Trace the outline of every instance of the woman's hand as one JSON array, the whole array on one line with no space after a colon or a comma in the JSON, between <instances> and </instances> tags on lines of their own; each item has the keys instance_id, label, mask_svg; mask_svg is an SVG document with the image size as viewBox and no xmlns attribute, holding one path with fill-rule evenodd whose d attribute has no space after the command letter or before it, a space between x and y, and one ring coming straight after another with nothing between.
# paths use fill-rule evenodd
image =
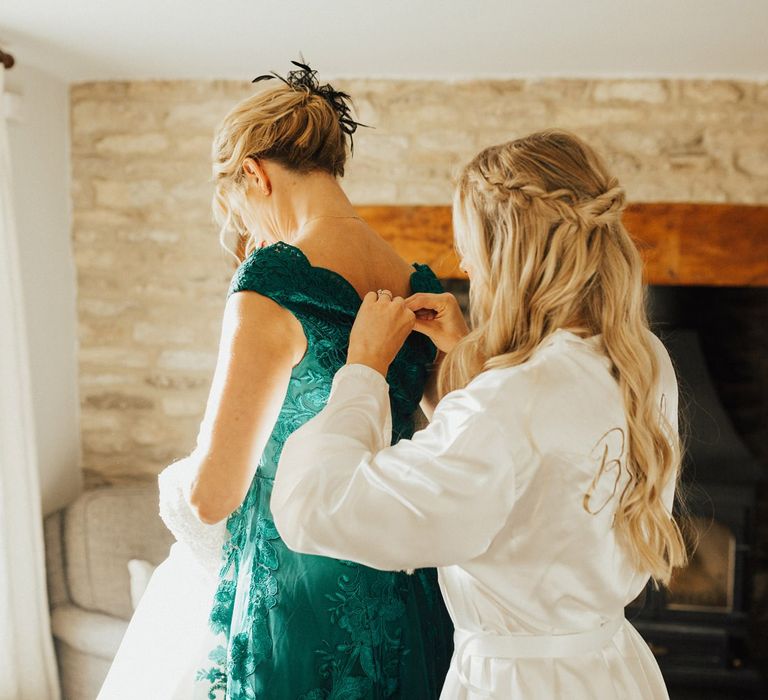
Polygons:
<instances>
[{"instance_id":1,"label":"woman's hand","mask_svg":"<svg viewBox=\"0 0 768 700\"><path fill-rule=\"evenodd\" d=\"M413 329L427 335L441 352L448 353L459 340L468 334L469 330L459 304L454 295L447 293L438 294L424 293L417 293L412 295L405 300L406 307L414 312L416 319Z\"/></svg>"},{"instance_id":2,"label":"woman's hand","mask_svg":"<svg viewBox=\"0 0 768 700\"><path fill-rule=\"evenodd\" d=\"M404 342L413 329L416 315L407 307L402 297L392 297L388 290L381 290L381 295L371 291L365 295L350 334L347 362L364 364L373 368L386 377L388 369Z\"/></svg>"}]
</instances>

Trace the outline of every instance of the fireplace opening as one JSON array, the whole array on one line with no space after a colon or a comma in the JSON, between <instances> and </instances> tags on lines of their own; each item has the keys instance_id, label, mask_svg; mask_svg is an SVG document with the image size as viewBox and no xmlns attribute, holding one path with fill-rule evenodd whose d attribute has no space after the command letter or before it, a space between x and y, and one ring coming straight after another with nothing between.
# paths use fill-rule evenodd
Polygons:
<instances>
[{"instance_id":1,"label":"fireplace opening","mask_svg":"<svg viewBox=\"0 0 768 700\"><path fill-rule=\"evenodd\" d=\"M744 408L755 409L754 386L766 381L764 359L767 346L755 322L768 315L768 290L761 288L669 287L654 286L649 289L649 310L653 329L665 344L674 363L680 387L681 430L685 447L681 491L688 507L688 543L691 556L689 566L676 571L668 589L655 590L650 584L642 596L627 608L627 615L653 649L674 698L673 688L721 689L740 697L756 697L763 687L752 618L754 577L760 566L760 530L757 526L758 490L765 477L762 464L735 426L734 415L745 432ZM741 394L735 391L734 374L744 385ZM722 398L727 395L729 409Z\"/></svg>"},{"instance_id":2,"label":"fireplace opening","mask_svg":"<svg viewBox=\"0 0 768 700\"><path fill-rule=\"evenodd\" d=\"M736 538L732 530L725 524L699 516L690 518L689 526L694 534L686 536L690 560L688 566L674 571L669 587L667 607L671 610L727 613L733 611L736 552Z\"/></svg>"}]
</instances>

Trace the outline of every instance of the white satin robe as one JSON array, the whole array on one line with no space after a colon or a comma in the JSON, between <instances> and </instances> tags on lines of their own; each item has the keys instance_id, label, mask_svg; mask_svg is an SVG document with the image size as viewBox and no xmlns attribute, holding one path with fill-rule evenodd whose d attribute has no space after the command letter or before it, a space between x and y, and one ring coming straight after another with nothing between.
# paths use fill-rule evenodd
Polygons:
<instances>
[{"instance_id":1,"label":"white satin robe","mask_svg":"<svg viewBox=\"0 0 768 700\"><path fill-rule=\"evenodd\" d=\"M472 653L468 646L450 667L441 700L489 697L502 699L645 700L669 697L656 661L640 634L623 617L623 608L641 592L650 575L633 567L612 530L612 515L626 481L626 420L621 395L598 335L585 340L562 328L543 343L529 361L516 367L486 371L465 387L442 398L428 427L392 447L388 386L381 374L364 365L348 364L336 374L327 407L288 438L281 456L271 502L275 525L288 546L300 552L350 559L383 570L438 566L441 589L461 641L471 634L511 635L525 653L510 659ZM612 619L617 629L599 648L580 647L570 656L537 656L542 641L525 642L543 634L546 650L551 636L593 631ZM671 362L660 340L652 336L662 371L655 399L668 421L668 429L677 431L677 384ZM665 504L671 512L675 482L672 478L662 492Z\"/></svg>"}]
</instances>

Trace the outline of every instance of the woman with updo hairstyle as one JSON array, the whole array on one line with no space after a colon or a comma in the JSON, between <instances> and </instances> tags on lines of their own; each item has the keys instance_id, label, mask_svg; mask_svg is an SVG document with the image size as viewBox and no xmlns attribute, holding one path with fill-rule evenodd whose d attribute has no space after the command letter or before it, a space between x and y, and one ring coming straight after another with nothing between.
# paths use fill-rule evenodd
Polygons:
<instances>
[{"instance_id":1,"label":"woman with updo hairstyle","mask_svg":"<svg viewBox=\"0 0 768 700\"><path fill-rule=\"evenodd\" d=\"M220 227L222 245L242 262L258 244L274 240L266 237L263 222L253 218L252 210L255 200L248 198L248 188L261 183L251 177L260 161L267 161L280 166L293 175L328 174L327 182L333 182L344 175L351 137L356 127L349 128L339 120L341 116L327 99L308 85L300 90L288 84L280 84L243 100L230 111L219 126L212 145L213 179L215 186L213 214ZM336 192L338 201L333 203L356 219L347 201ZM238 244L234 246L227 240L233 236Z\"/></svg>"},{"instance_id":2,"label":"woman with updo hairstyle","mask_svg":"<svg viewBox=\"0 0 768 700\"><path fill-rule=\"evenodd\" d=\"M551 129L483 150L461 170L453 203L455 245L469 278L471 331L451 294L415 294L405 299L367 294L352 330L347 364L334 376L332 397L320 413L292 434L283 448L272 498L274 521L284 541L298 552L348 558L375 568L438 567L441 588L455 625L455 654L440 697L444 700L487 697L500 699L645 700L669 697L651 649L624 616L624 609L649 583L668 584L673 568L685 564L687 549L672 510L681 459L677 420L678 388L669 355L648 326L640 256L622 221L626 193L594 151L574 134ZM414 328L431 338L440 350L436 408L427 427L393 446L386 441L390 429L387 366Z\"/></svg>"},{"instance_id":3,"label":"woman with updo hairstyle","mask_svg":"<svg viewBox=\"0 0 768 700\"><path fill-rule=\"evenodd\" d=\"M358 123L350 117L349 95L317 82L315 71L301 63L285 79L274 73L257 79L280 78L235 106L218 125L212 147L215 216L223 245L238 261L226 297L217 365L195 449L160 473L160 514L177 540L167 560L159 566L138 606L99 698L327 700L371 700L383 698L437 698L451 658L453 627L439 592L435 568L382 571L344 559L300 554L287 548L275 527L269 503L279 456L286 438L326 404L335 372L346 362L349 333L364 296L372 290L392 289L398 295L442 292L441 285L428 265L406 263L356 212L339 183ZM414 419L437 349L425 335L414 332L405 341L389 367L392 412L389 442L412 436Z\"/></svg>"}]
</instances>

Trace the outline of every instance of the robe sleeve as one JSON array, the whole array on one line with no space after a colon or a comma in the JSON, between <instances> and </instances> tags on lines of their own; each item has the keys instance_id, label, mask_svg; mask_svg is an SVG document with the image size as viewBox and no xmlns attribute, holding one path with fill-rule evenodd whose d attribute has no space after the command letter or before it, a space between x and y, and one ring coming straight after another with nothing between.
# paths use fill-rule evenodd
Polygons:
<instances>
[{"instance_id":1,"label":"robe sleeve","mask_svg":"<svg viewBox=\"0 0 768 700\"><path fill-rule=\"evenodd\" d=\"M658 386L656 392L656 397L662 429L675 450L680 450L679 434L678 407L679 400L676 373L669 354L661 340L653 334L649 333L650 340L656 354L659 368ZM675 494L679 476L677 471L668 477L667 481L662 488L662 501L669 514L673 512Z\"/></svg>"},{"instance_id":2,"label":"robe sleeve","mask_svg":"<svg viewBox=\"0 0 768 700\"><path fill-rule=\"evenodd\" d=\"M515 499L515 461L529 458L525 440L507 425L511 421L498 422L498 407L492 406L499 391L498 381L479 381L446 395L438 405L429 427L390 446L391 422L388 386L381 374L362 364L349 364L335 374L327 406L290 436L283 447L270 503L276 527L287 546L299 552L353 560L377 569L394 570L462 563L484 553L509 516Z\"/></svg>"}]
</instances>

